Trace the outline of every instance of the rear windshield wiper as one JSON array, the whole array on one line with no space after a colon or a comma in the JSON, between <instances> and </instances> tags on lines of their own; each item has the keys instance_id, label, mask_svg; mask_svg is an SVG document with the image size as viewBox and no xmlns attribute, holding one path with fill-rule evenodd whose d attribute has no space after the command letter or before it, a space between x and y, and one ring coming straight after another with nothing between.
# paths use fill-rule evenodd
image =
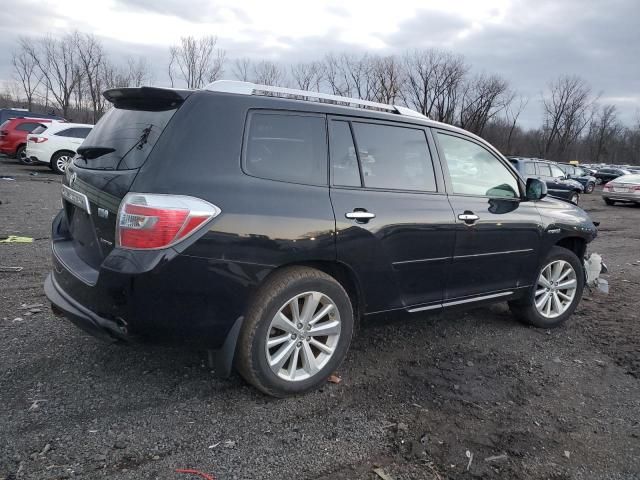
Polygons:
<instances>
[{"instance_id":1,"label":"rear windshield wiper","mask_svg":"<svg viewBox=\"0 0 640 480\"><path fill-rule=\"evenodd\" d=\"M93 146L86 146L78 148L77 153L86 159L94 159L99 157L116 151L114 148L107 147Z\"/></svg>"}]
</instances>

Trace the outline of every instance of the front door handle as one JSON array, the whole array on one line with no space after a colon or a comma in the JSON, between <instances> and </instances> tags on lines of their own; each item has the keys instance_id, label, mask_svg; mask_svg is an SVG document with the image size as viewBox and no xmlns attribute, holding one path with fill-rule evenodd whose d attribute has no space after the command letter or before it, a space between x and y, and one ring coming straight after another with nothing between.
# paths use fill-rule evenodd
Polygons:
<instances>
[{"instance_id":1,"label":"front door handle","mask_svg":"<svg viewBox=\"0 0 640 480\"><path fill-rule=\"evenodd\" d=\"M349 219L353 219L360 223L366 223L371 219L377 217L374 213L366 211L365 209L354 209L354 211L345 213L345 217Z\"/></svg>"},{"instance_id":2,"label":"front door handle","mask_svg":"<svg viewBox=\"0 0 640 480\"><path fill-rule=\"evenodd\" d=\"M480 217L472 212L466 211L463 213L458 215L458 219L463 221L468 224L470 224L476 222L479 218Z\"/></svg>"}]
</instances>

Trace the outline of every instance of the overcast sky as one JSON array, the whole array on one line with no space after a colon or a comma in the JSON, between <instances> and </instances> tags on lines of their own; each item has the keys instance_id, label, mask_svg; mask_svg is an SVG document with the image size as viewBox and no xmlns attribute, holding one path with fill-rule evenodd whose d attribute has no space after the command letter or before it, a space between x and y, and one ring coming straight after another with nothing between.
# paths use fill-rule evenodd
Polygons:
<instances>
[{"instance_id":1,"label":"overcast sky","mask_svg":"<svg viewBox=\"0 0 640 480\"><path fill-rule=\"evenodd\" d=\"M100 36L115 61L128 55L144 55L154 67L154 84L167 84L166 70L169 46L185 35L217 35L220 47L226 50L228 58L241 56L285 62L316 59L331 51L371 52L380 54L401 53L407 49L437 47L463 54L475 70L501 74L514 88L531 99L522 120L526 126L534 127L541 123L540 96L548 82L561 74L577 74L589 82L596 94L602 92L601 101L615 104L623 121L630 124L640 113L640 0L394 0L390 1L352 0L279 1L275 0L59 0L52 2L37 0L0 0L0 82L11 77L10 56L19 35L62 34L76 29ZM226 77L231 77L231 68L228 64Z\"/></svg>"}]
</instances>

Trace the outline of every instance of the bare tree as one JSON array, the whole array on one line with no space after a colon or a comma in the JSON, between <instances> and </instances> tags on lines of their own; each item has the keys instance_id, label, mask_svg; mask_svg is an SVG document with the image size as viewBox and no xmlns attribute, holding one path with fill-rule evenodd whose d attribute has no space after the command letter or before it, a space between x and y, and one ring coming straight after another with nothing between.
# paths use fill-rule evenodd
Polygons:
<instances>
[{"instance_id":1,"label":"bare tree","mask_svg":"<svg viewBox=\"0 0 640 480\"><path fill-rule=\"evenodd\" d=\"M508 122L509 128L505 144L506 154L513 154L512 147L514 134L517 130L517 123L520 116L528 104L529 99L525 97L519 97L518 101L517 103L511 102L505 107L505 120Z\"/></svg>"},{"instance_id":2,"label":"bare tree","mask_svg":"<svg viewBox=\"0 0 640 480\"><path fill-rule=\"evenodd\" d=\"M279 64L269 61L262 61L253 65L253 81L259 84L276 86L285 86L286 78L286 74Z\"/></svg>"},{"instance_id":3,"label":"bare tree","mask_svg":"<svg viewBox=\"0 0 640 480\"><path fill-rule=\"evenodd\" d=\"M233 67L233 74L238 80L247 82L250 81L251 75L251 70L252 62L248 57L243 57L235 60Z\"/></svg>"},{"instance_id":4,"label":"bare tree","mask_svg":"<svg viewBox=\"0 0 640 480\"><path fill-rule=\"evenodd\" d=\"M591 146L591 159L597 162L601 162L601 157L606 156L609 152L608 150L614 139L622 133L622 126L618 123L616 115L616 107L613 105L603 105L591 122L588 136Z\"/></svg>"},{"instance_id":5,"label":"bare tree","mask_svg":"<svg viewBox=\"0 0 640 480\"><path fill-rule=\"evenodd\" d=\"M404 68L406 77L402 94L406 104L434 120L453 124L458 106L459 91L469 69L462 56L458 56L441 50L430 49L430 50L415 51L406 53L404 57Z\"/></svg>"},{"instance_id":6,"label":"bare tree","mask_svg":"<svg viewBox=\"0 0 640 480\"><path fill-rule=\"evenodd\" d=\"M180 44L171 46L170 51L169 74L172 86L174 85L174 78L180 77L186 84L187 88L201 88L207 83L216 80L222 75L225 58L225 51L215 47L217 44L217 38L213 36L207 36L197 39L193 36L181 37Z\"/></svg>"},{"instance_id":7,"label":"bare tree","mask_svg":"<svg viewBox=\"0 0 640 480\"><path fill-rule=\"evenodd\" d=\"M67 117L69 112L74 91L82 79L82 70L79 66L77 56L77 39L79 34L75 32L56 39L51 36L42 37L38 43L23 43L24 50L32 59L42 76L47 92L51 94L61 110L63 116Z\"/></svg>"},{"instance_id":8,"label":"bare tree","mask_svg":"<svg viewBox=\"0 0 640 480\"><path fill-rule=\"evenodd\" d=\"M481 135L488 121L504 109L513 100L513 94L510 94L507 81L496 75L488 75L482 74L476 76L465 83L462 89L458 119L461 127L477 135Z\"/></svg>"},{"instance_id":9,"label":"bare tree","mask_svg":"<svg viewBox=\"0 0 640 480\"><path fill-rule=\"evenodd\" d=\"M402 65L394 55L382 58L377 58L373 59L371 71L374 81L374 90L373 99L381 103L392 104L396 103L396 99L401 96L401 92L405 78Z\"/></svg>"},{"instance_id":10,"label":"bare tree","mask_svg":"<svg viewBox=\"0 0 640 480\"><path fill-rule=\"evenodd\" d=\"M91 102L92 117L94 124L104 112L105 108L105 100L102 94L104 87L104 71L107 66L107 62L106 53L101 43L91 33L77 36L77 47L79 62L83 70L84 83Z\"/></svg>"},{"instance_id":11,"label":"bare tree","mask_svg":"<svg viewBox=\"0 0 640 480\"><path fill-rule=\"evenodd\" d=\"M12 55L12 63L15 73L24 93L28 110L32 110L34 97L35 94L42 81L42 74L38 69L37 64L34 59L29 53L29 50L33 49L32 40L25 37L19 38L19 50Z\"/></svg>"},{"instance_id":12,"label":"bare tree","mask_svg":"<svg viewBox=\"0 0 640 480\"><path fill-rule=\"evenodd\" d=\"M320 91L323 73L323 68L321 63L313 61L315 62L303 63L298 63L291 66L290 73L294 85L297 89Z\"/></svg>"},{"instance_id":13,"label":"bare tree","mask_svg":"<svg viewBox=\"0 0 640 480\"><path fill-rule=\"evenodd\" d=\"M562 76L549 85L549 93L543 97L544 117L543 131L544 135L544 143L543 154L547 158L555 145L559 158L564 157L568 147L577 140L585 128L590 122L593 115L593 105L595 101L591 93L591 89L584 80L576 76Z\"/></svg>"}]
</instances>

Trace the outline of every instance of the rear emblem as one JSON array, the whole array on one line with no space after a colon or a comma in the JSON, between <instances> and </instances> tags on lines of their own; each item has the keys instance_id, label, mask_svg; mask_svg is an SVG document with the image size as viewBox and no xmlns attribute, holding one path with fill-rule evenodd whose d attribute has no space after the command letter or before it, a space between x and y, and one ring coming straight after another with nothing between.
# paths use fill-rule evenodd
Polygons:
<instances>
[{"instance_id":1,"label":"rear emblem","mask_svg":"<svg viewBox=\"0 0 640 480\"><path fill-rule=\"evenodd\" d=\"M103 208L98 208L97 212L98 216L102 218L107 219L109 214L108 210Z\"/></svg>"}]
</instances>

